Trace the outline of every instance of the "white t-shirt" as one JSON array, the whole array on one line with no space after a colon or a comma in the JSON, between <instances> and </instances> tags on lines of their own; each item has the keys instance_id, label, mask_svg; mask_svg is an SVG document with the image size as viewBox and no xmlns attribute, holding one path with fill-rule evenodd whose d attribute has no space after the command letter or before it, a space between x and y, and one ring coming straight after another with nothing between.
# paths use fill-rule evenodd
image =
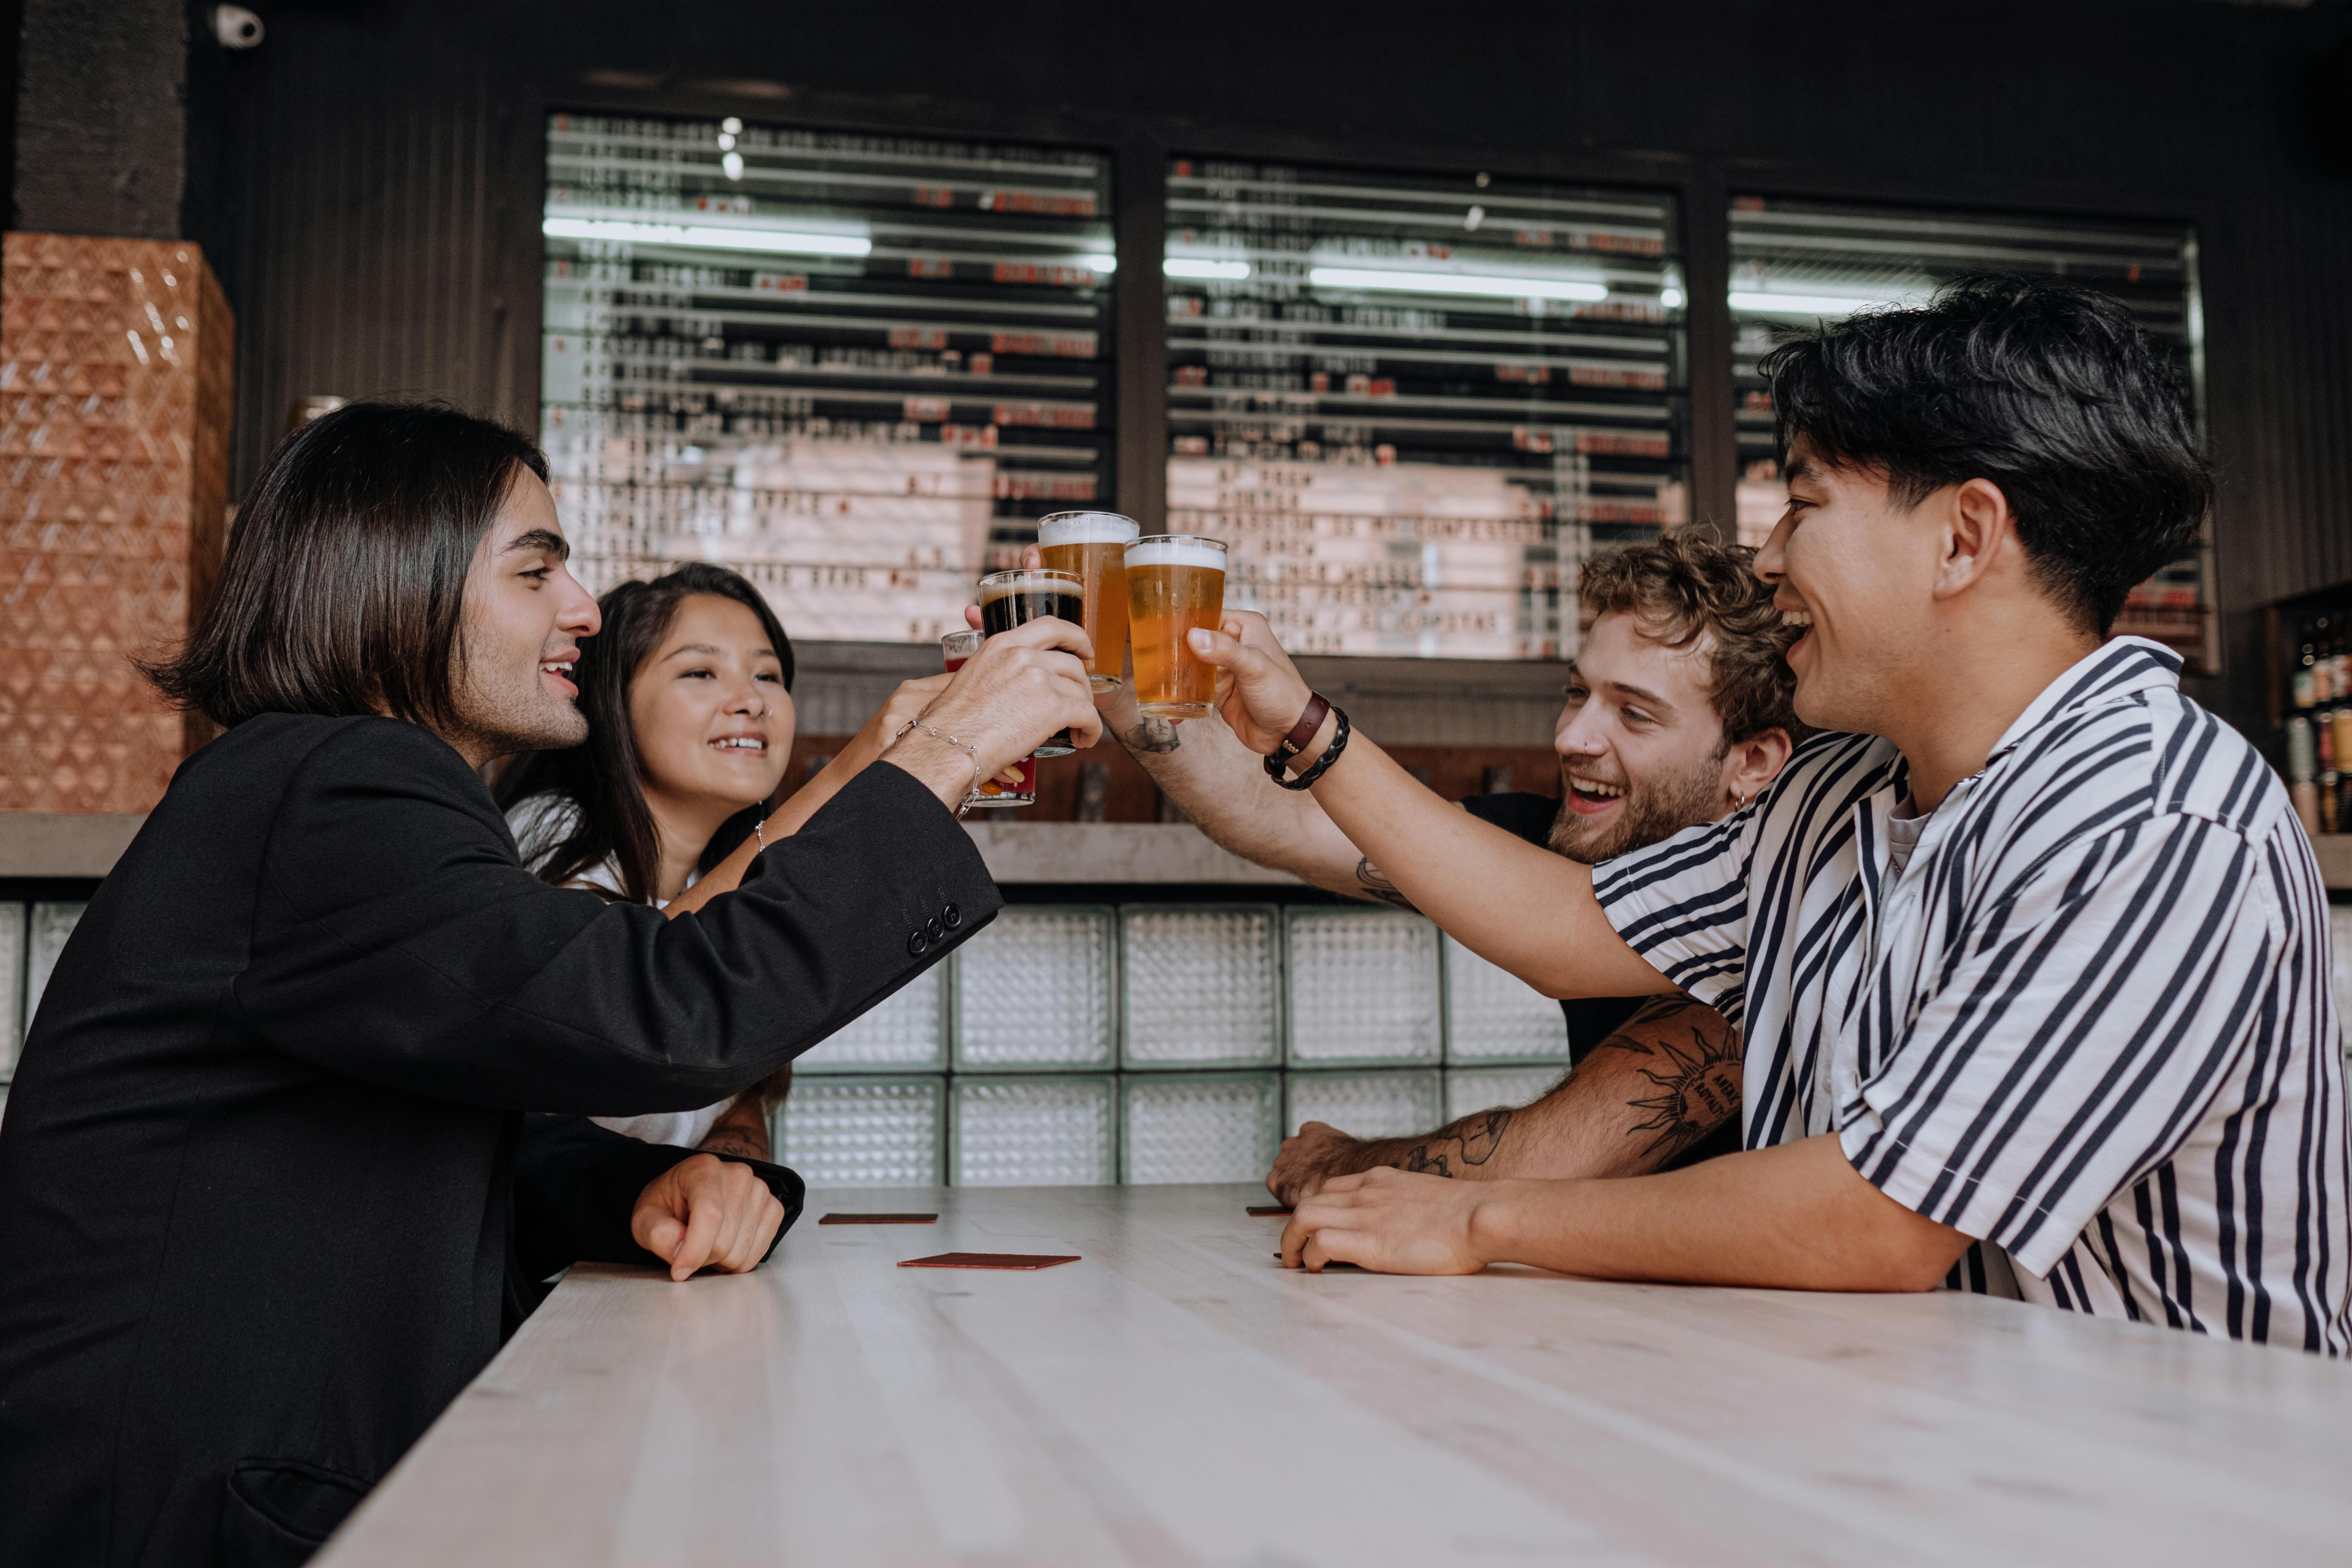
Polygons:
<instances>
[{"instance_id":1,"label":"white t-shirt","mask_svg":"<svg viewBox=\"0 0 2352 1568\"><path fill-rule=\"evenodd\" d=\"M517 804L507 815L525 867L535 871L548 858L555 845L570 834L578 816L578 807L572 800L551 793L532 795ZM726 1100L692 1111L653 1112L625 1117L597 1116L590 1119L599 1125L646 1142L697 1148L732 1101ZM617 861L610 859L576 874L564 885L621 896L623 889ZM666 907L667 900L654 900L656 908ZM688 887L698 879L690 873Z\"/></svg>"}]
</instances>

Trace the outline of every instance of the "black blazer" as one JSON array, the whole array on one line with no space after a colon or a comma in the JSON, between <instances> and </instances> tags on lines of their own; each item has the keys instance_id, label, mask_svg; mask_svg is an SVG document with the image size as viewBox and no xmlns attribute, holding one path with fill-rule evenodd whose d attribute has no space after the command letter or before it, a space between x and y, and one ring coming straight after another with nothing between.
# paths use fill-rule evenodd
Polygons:
<instances>
[{"instance_id":1,"label":"black blazer","mask_svg":"<svg viewBox=\"0 0 2352 1568\"><path fill-rule=\"evenodd\" d=\"M403 721L267 715L238 726L190 760L77 926L30 1028L0 1141L0 1565L299 1563L494 1353L517 1309L510 1284L582 1259L653 1263L628 1236L628 1212L642 1185L688 1152L627 1141L577 1117L695 1108L747 1087L903 985L993 916L1001 900L970 840L935 798L896 766L872 766L724 896L683 919L543 884L527 872L491 796L454 749ZM798 1179L762 1167L795 1209Z\"/></svg>"}]
</instances>

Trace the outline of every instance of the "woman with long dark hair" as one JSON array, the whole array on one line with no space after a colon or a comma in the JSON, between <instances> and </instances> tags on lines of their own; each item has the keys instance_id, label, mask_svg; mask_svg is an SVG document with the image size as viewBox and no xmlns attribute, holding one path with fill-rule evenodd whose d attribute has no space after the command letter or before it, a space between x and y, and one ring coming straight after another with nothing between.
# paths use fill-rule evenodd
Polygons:
<instances>
[{"instance_id":1,"label":"woman with long dark hair","mask_svg":"<svg viewBox=\"0 0 2352 1568\"><path fill-rule=\"evenodd\" d=\"M590 735L580 747L528 753L509 765L497 788L525 865L544 881L666 910L741 842L787 837L878 755L891 735L946 689L946 675L904 683L845 750L773 816L767 809L784 775L794 737L793 656L788 636L758 588L732 571L695 563L650 582L624 582L599 598L604 630L583 645L574 675ZM646 1142L769 1158L768 1112L790 1089L788 1066L739 1095L697 1110L596 1118L601 1124Z\"/></svg>"}]
</instances>

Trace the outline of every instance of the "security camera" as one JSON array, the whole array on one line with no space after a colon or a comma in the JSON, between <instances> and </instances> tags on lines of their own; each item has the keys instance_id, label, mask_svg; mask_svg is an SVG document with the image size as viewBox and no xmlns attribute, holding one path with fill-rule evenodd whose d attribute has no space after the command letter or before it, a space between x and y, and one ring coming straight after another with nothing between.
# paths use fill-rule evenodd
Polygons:
<instances>
[{"instance_id":1,"label":"security camera","mask_svg":"<svg viewBox=\"0 0 2352 1568\"><path fill-rule=\"evenodd\" d=\"M257 47L263 41L265 30L262 19L251 10L236 5L218 5L212 9L212 21L217 42L226 48L246 49Z\"/></svg>"}]
</instances>

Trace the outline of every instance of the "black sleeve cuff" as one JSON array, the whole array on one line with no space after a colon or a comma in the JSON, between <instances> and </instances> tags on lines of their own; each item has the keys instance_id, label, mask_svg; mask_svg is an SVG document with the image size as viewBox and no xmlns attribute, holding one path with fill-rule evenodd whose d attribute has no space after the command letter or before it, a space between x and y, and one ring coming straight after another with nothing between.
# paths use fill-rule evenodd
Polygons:
<instances>
[{"instance_id":1,"label":"black sleeve cuff","mask_svg":"<svg viewBox=\"0 0 2352 1568\"><path fill-rule=\"evenodd\" d=\"M649 1183L698 1151L630 1139L579 1117L527 1113L516 1163L514 1192L515 1247L524 1278L538 1280L576 1262L592 1261L657 1268L667 1266L635 1241L630 1224L637 1200ZM791 1228L804 1206L804 1184L796 1173L779 1164L719 1155L752 1167L786 1208L775 1242Z\"/></svg>"}]
</instances>

